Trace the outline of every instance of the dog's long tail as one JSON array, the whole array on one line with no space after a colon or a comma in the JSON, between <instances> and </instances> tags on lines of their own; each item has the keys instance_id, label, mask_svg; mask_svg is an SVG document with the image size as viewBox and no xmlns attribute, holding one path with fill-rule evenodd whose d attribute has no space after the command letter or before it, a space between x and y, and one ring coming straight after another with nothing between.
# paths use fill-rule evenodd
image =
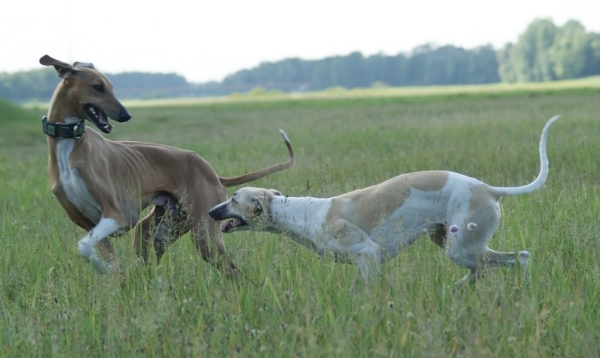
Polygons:
<instances>
[{"instance_id":1,"label":"dog's long tail","mask_svg":"<svg viewBox=\"0 0 600 358\"><path fill-rule=\"evenodd\" d=\"M547 122L542 131L539 146L539 150L541 166L539 174L535 180L529 184L517 187L494 187L494 189L498 191L501 196L511 196L529 193L538 189L543 185L547 178L549 170L549 163L546 152L546 144L549 130L553 123L561 116L555 115Z\"/></svg>"},{"instance_id":2,"label":"dog's long tail","mask_svg":"<svg viewBox=\"0 0 600 358\"><path fill-rule=\"evenodd\" d=\"M219 181L223 186L228 187L239 185L259 179L268 175L275 172L281 171L290 167L295 163L295 156L294 151L292 145L284 131L280 129L280 133L288 149L289 157L287 161L273 165L257 171L243 175L234 177L226 178L219 177Z\"/></svg>"}]
</instances>

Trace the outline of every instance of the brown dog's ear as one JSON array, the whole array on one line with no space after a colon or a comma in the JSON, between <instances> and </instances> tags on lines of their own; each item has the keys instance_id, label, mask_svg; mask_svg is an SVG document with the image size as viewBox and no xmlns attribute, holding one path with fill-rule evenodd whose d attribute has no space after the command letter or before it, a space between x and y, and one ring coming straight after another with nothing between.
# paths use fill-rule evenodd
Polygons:
<instances>
[{"instance_id":1,"label":"brown dog's ear","mask_svg":"<svg viewBox=\"0 0 600 358\"><path fill-rule=\"evenodd\" d=\"M270 192L275 196L282 196L281 192L278 191L274 189L269 189L269 193Z\"/></svg>"},{"instance_id":2,"label":"brown dog's ear","mask_svg":"<svg viewBox=\"0 0 600 358\"><path fill-rule=\"evenodd\" d=\"M96 69L95 68L93 64L93 63L75 62L73 66L74 67L83 67L92 69Z\"/></svg>"},{"instance_id":3,"label":"brown dog's ear","mask_svg":"<svg viewBox=\"0 0 600 358\"><path fill-rule=\"evenodd\" d=\"M54 66L54 67L58 74L58 77L63 78L67 78L74 74L75 70L72 66L67 63L57 60L45 54L39 61L41 65L50 66Z\"/></svg>"}]
</instances>

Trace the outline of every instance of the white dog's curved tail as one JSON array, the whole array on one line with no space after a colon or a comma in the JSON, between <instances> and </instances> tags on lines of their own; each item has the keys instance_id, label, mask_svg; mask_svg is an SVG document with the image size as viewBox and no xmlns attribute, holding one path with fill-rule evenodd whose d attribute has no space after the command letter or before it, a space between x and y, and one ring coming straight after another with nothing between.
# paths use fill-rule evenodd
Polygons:
<instances>
[{"instance_id":1,"label":"white dog's curved tail","mask_svg":"<svg viewBox=\"0 0 600 358\"><path fill-rule=\"evenodd\" d=\"M546 144L550 126L561 116L555 115L547 122L542 131L539 146L539 150L541 166L540 173L534 181L526 185L517 187L494 187L494 189L498 191L501 196L511 196L529 193L538 189L543 185L547 178L549 170L549 163L546 152Z\"/></svg>"}]
</instances>

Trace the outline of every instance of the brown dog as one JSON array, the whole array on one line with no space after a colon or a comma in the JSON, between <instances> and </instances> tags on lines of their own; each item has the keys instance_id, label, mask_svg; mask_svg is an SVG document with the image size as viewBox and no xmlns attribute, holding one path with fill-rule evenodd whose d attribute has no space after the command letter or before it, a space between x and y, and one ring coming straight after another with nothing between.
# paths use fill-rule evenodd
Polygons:
<instances>
[{"instance_id":1,"label":"brown dog","mask_svg":"<svg viewBox=\"0 0 600 358\"><path fill-rule=\"evenodd\" d=\"M44 132L48 135L50 180L52 191L73 222L89 232L78 243L78 254L91 261L97 271L104 272L112 268L115 254L108 236L119 236L136 226L135 252L140 259L146 261L148 257L148 245L152 239L159 262L166 249L180 236L189 232L203 258L234 277L238 269L226 253L219 225L208 217L208 209L227 199L226 187L243 184L290 167L294 164L294 151L285 133L281 132L289 153L289 160L252 173L232 178L220 178L208 163L194 152L157 144L126 141L109 141L91 128L85 128L85 120L92 122L103 133L109 134L113 128L108 117L122 123L132 118L124 106L116 99L110 81L89 63L76 63L72 66L45 55L39 60L42 65L53 66L62 80L57 87L51 100L47 116L43 120ZM150 205L155 206L140 222L140 212ZM104 257L97 255L96 245Z\"/></svg>"}]
</instances>

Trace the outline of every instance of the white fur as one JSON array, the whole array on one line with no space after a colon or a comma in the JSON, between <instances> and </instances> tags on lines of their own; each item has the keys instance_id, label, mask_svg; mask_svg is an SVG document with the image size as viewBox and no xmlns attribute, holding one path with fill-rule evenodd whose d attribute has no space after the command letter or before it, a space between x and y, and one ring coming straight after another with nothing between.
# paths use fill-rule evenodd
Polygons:
<instances>
[{"instance_id":1,"label":"white fur","mask_svg":"<svg viewBox=\"0 0 600 358\"><path fill-rule=\"evenodd\" d=\"M323 235L322 234L325 223L325 216L331 204L331 200L308 197L287 197L280 196L273 199L274 203L271 214L273 220L281 225L283 231L287 232L293 240L305 245L307 241L303 238L308 238L311 243L315 245L320 252L324 251Z\"/></svg>"},{"instance_id":2,"label":"white fur","mask_svg":"<svg viewBox=\"0 0 600 358\"><path fill-rule=\"evenodd\" d=\"M99 258L95 247L97 243L119 230L119 226L115 220L111 218L106 218L102 217L96 226L83 237L78 243L77 248L79 255L91 261L93 265L99 272L103 273L112 268L112 266L106 261Z\"/></svg>"},{"instance_id":3,"label":"white fur","mask_svg":"<svg viewBox=\"0 0 600 358\"><path fill-rule=\"evenodd\" d=\"M75 143L75 139L65 139L57 142L57 154L60 180L68 200L92 222L99 222L101 214L101 207L91 195L86 186L84 181L79 177L77 170L71 167L70 162L70 157Z\"/></svg>"},{"instance_id":4,"label":"white fur","mask_svg":"<svg viewBox=\"0 0 600 358\"><path fill-rule=\"evenodd\" d=\"M101 209L96 200L92 197L85 184L78 174L77 169L71 167L70 162L70 157L74 147L76 139L64 139L57 142L56 150L59 172L60 181L67 198L78 210L92 222L99 223L79 241L77 247L78 253L83 257L91 261L95 269L100 272L105 272L111 269L111 265L107 262L99 258L95 247L98 242L112 234L120 228L114 219L106 218L101 217ZM74 123L78 119L67 118L65 121L66 124Z\"/></svg>"},{"instance_id":5,"label":"white fur","mask_svg":"<svg viewBox=\"0 0 600 358\"><path fill-rule=\"evenodd\" d=\"M444 248L446 256L456 263L470 270L469 274L457 283L472 282L480 276L483 268L487 267L520 265L525 271L530 254L526 251L512 252L500 252L490 249L488 245L499 223L501 214L498 200L503 196L525 194L540 188L547 178L549 164L546 154L546 142L550 126L559 118L555 116L550 119L542 130L539 150L541 167L538 177L531 183L518 187L492 187L476 179L454 172L430 171L401 175L388 180L383 183L332 198L284 197L278 191L259 188L243 188L234 193L231 199L212 208L208 213L216 220L234 219L222 227L227 233L236 230L259 230L284 234L321 255L328 252L333 253L336 259L357 264L365 282L376 271L380 263L393 258L403 249L427 233L435 243ZM390 193L398 193L396 198Z\"/></svg>"}]
</instances>

